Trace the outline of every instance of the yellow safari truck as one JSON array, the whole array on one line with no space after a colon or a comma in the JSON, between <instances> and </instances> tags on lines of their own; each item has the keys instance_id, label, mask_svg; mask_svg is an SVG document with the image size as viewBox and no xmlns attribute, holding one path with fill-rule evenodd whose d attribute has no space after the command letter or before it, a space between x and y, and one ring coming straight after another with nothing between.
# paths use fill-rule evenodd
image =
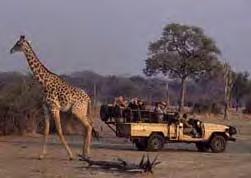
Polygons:
<instances>
[{"instance_id":1,"label":"yellow safari truck","mask_svg":"<svg viewBox=\"0 0 251 178\"><path fill-rule=\"evenodd\" d=\"M161 123L116 123L116 135L119 137L125 137L129 138L134 143L138 150L142 150L155 151L161 150L164 146L165 143L180 142L191 143L195 143L198 150L205 152L211 150L215 153L223 152L225 150L227 141L235 141L235 137L234 139L232 135L236 134L236 130L233 126L222 125L210 123L204 123L198 120L196 121L200 125L201 131L200 135L196 137L190 134L184 134L183 130L184 128L183 123L175 123L171 124Z\"/></svg>"},{"instance_id":2,"label":"yellow safari truck","mask_svg":"<svg viewBox=\"0 0 251 178\"><path fill-rule=\"evenodd\" d=\"M199 120L191 118L188 122L198 134L194 135L194 134L185 132L186 128L185 124L181 123L183 122L177 118L175 118L176 114L171 112L167 114L163 115L163 118L161 122L156 123L156 119L154 117L155 113L148 111L143 111L121 110L117 108L117 112L113 105L108 107L101 107L100 115L102 120L108 124L108 125L113 124L115 128L114 131L118 137L124 137L129 138L135 145L138 150L155 151L161 150L164 146L165 143L183 142L186 143L194 143L199 151L206 152L210 150L215 153L223 152L226 149L227 141L235 141L234 135L238 132L233 126L203 122ZM137 115L138 120L134 119Z\"/></svg>"}]
</instances>

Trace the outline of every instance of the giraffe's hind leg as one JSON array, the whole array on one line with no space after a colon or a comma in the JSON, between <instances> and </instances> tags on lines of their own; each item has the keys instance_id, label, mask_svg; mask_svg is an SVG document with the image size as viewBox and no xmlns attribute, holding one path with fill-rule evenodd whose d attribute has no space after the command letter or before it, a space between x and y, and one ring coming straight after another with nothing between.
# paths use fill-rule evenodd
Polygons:
<instances>
[{"instance_id":1,"label":"giraffe's hind leg","mask_svg":"<svg viewBox=\"0 0 251 178\"><path fill-rule=\"evenodd\" d=\"M71 150L63 135L61 124L60 117L60 111L58 110L53 110L55 111L51 111L53 117L55 121L56 128L58 133L58 135L66 150L69 156L70 161L71 160L73 159L73 155Z\"/></svg>"},{"instance_id":2,"label":"giraffe's hind leg","mask_svg":"<svg viewBox=\"0 0 251 178\"><path fill-rule=\"evenodd\" d=\"M92 133L92 126L88 119L87 114L87 107L83 107L75 106L72 109L72 113L77 117L83 126L84 128L85 133L84 134L83 146L82 155L85 156L89 156L90 152L90 148Z\"/></svg>"},{"instance_id":3,"label":"giraffe's hind leg","mask_svg":"<svg viewBox=\"0 0 251 178\"><path fill-rule=\"evenodd\" d=\"M45 122L44 135L43 146L42 153L39 157L39 159L43 159L44 157L47 153L47 144L49 132L50 124L50 114L47 106L43 105L44 115Z\"/></svg>"}]
</instances>

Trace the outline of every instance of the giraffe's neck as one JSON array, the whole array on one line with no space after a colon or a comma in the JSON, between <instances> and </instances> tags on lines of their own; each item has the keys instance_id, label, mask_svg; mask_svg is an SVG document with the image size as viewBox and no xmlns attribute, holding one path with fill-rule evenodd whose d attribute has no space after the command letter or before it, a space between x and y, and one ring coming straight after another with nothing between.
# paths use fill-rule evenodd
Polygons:
<instances>
[{"instance_id":1,"label":"giraffe's neck","mask_svg":"<svg viewBox=\"0 0 251 178\"><path fill-rule=\"evenodd\" d=\"M26 42L25 46L23 51L27 59L28 64L36 79L44 87L45 87L48 80L51 75L53 75L40 61L33 50L28 42Z\"/></svg>"}]
</instances>

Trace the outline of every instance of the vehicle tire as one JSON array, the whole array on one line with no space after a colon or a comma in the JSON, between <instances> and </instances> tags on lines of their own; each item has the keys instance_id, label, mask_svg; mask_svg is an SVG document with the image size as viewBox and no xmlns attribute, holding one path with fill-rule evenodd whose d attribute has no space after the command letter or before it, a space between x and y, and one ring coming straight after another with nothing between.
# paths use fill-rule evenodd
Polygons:
<instances>
[{"instance_id":1,"label":"vehicle tire","mask_svg":"<svg viewBox=\"0 0 251 178\"><path fill-rule=\"evenodd\" d=\"M210 142L210 147L213 153L219 153L224 151L226 147L226 138L225 140L224 136L220 135L214 135Z\"/></svg>"},{"instance_id":2,"label":"vehicle tire","mask_svg":"<svg viewBox=\"0 0 251 178\"><path fill-rule=\"evenodd\" d=\"M197 142L196 145L198 151L201 152L208 152L210 148L209 144L204 142Z\"/></svg>"},{"instance_id":3,"label":"vehicle tire","mask_svg":"<svg viewBox=\"0 0 251 178\"><path fill-rule=\"evenodd\" d=\"M135 145L137 149L137 150L141 151L145 151L147 147L147 139L138 139L134 141Z\"/></svg>"},{"instance_id":4,"label":"vehicle tire","mask_svg":"<svg viewBox=\"0 0 251 178\"><path fill-rule=\"evenodd\" d=\"M164 135L163 137L161 134L152 134L149 138L147 142L147 150L150 151L157 151L163 149L165 141Z\"/></svg>"}]
</instances>

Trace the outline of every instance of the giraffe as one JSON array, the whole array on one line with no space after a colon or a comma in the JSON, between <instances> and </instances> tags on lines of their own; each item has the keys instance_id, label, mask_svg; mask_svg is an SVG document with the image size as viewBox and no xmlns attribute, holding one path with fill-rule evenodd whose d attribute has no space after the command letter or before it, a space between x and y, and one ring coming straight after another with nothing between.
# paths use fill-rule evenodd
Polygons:
<instances>
[{"instance_id":1,"label":"giraffe","mask_svg":"<svg viewBox=\"0 0 251 178\"><path fill-rule=\"evenodd\" d=\"M64 146L68 154L70 161L74 158L71 150L67 142L64 137L61 126L60 117L60 112L72 111L70 112L77 117L85 129L83 148L82 152L83 156L89 156L90 149L92 128L92 124L88 114L89 112L91 100L84 90L72 86L62 79L57 75L51 72L42 64L37 56L33 50L30 43L26 40L25 36L22 35L11 49L10 52L11 54L17 52L23 52L27 60L29 66L35 78L40 84L42 86L44 118L45 118L45 125L43 143L42 152L39 157L39 159L43 159L47 153L47 142L49 133L50 121L49 123L50 117L54 119L58 135L60 140Z\"/></svg>"}]
</instances>

